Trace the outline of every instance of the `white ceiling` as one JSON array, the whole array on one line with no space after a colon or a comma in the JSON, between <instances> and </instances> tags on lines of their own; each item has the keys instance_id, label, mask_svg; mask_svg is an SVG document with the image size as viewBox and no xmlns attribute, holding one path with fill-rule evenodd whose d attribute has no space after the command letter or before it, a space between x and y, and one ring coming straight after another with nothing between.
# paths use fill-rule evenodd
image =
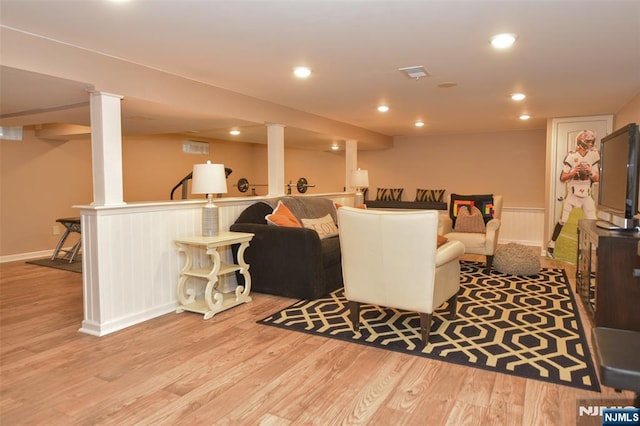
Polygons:
<instances>
[{"instance_id":1,"label":"white ceiling","mask_svg":"<svg viewBox=\"0 0 640 426\"><path fill-rule=\"evenodd\" d=\"M72 1L0 0L0 25L140 64L390 136L485 132L545 128L547 118L615 113L640 91L640 1L470 1L344 0L250 1L134 0L119 2L100 0ZM86 103L86 85L2 67L0 71L0 117L4 123L40 124L33 110L50 109L46 116L72 123L88 122ZM201 130L200 135L224 138L235 117L194 117L168 107L125 98L123 132L133 134ZM495 51L487 41L497 32L512 32L518 35L517 45L506 51ZM326 145L328 138L291 128L286 138L318 147ZM243 121L245 141L264 142L264 125ZM407 79L397 68L423 65L432 76L418 80ZM293 79L290 71L299 64L312 67L313 76L304 82ZM508 97L517 90L529 95L518 104ZM391 110L384 115L375 110L379 103L389 104ZM427 124L419 130L411 124L419 118ZM517 116L526 112L533 118L521 122ZM456 82L454 88L438 88L444 82Z\"/></svg>"}]
</instances>

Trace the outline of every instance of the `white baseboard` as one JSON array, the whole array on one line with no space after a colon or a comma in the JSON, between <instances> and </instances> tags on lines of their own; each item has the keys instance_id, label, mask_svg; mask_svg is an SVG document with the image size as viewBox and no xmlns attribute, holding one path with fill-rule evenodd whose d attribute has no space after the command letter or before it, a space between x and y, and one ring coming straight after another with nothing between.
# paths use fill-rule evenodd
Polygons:
<instances>
[{"instance_id":1,"label":"white baseboard","mask_svg":"<svg viewBox=\"0 0 640 426\"><path fill-rule=\"evenodd\" d=\"M41 251L36 252L24 253L10 255L4 256L0 256L0 263L4 263L18 261L35 259L42 258L50 257L53 255L54 249L49 250Z\"/></svg>"},{"instance_id":2,"label":"white baseboard","mask_svg":"<svg viewBox=\"0 0 640 426\"><path fill-rule=\"evenodd\" d=\"M101 337L114 332L119 331L133 325L170 313L175 313L177 307L177 303L171 303L164 306L155 307L149 310L131 315L119 318L100 324L92 321L84 320L82 322L82 327L77 331L87 334L92 335L97 337Z\"/></svg>"}]
</instances>

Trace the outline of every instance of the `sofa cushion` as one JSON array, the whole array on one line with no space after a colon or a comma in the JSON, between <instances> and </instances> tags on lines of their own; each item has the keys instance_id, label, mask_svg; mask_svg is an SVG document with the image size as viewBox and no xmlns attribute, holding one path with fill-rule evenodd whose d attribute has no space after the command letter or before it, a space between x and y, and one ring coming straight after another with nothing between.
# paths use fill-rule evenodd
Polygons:
<instances>
[{"instance_id":1,"label":"sofa cushion","mask_svg":"<svg viewBox=\"0 0 640 426\"><path fill-rule=\"evenodd\" d=\"M276 199L266 200L264 202L275 207L279 201L288 207L293 214L299 221L303 218L317 218L330 214L336 224L337 222L337 214L332 200L326 198L305 196L284 196Z\"/></svg>"},{"instance_id":2,"label":"sofa cushion","mask_svg":"<svg viewBox=\"0 0 640 426\"><path fill-rule=\"evenodd\" d=\"M379 208L402 209L410 209L433 210L447 210L447 202L427 202L405 201L383 201L369 200L365 202L367 208Z\"/></svg>"},{"instance_id":3,"label":"sofa cushion","mask_svg":"<svg viewBox=\"0 0 640 426\"><path fill-rule=\"evenodd\" d=\"M242 223L249 223L266 225L267 223L265 217L273 212L274 207L267 204L263 202L257 202L249 206L239 215L235 222L239 224Z\"/></svg>"},{"instance_id":4,"label":"sofa cushion","mask_svg":"<svg viewBox=\"0 0 640 426\"><path fill-rule=\"evenodd\" d=\"M481 252L485 249L486 243L486 234L480 233L463 233L454 231L445 235L450 240L461 241L464 245L467 253Z\"/></svg>"},{"instance_id":5,"label":"sofa cushion","mask_svg":"<svg viewBox=\"0 0 640 426\"><path fill-rule=\"evenodd\" d=\"M251 267L251 283L252 291L272 294L299 299L316 299L343 286L339 236L320 239L316 231L302 227L297 228L268 225L264 216L270 215L280 200L297 217L298 211L301 218L316 218L337 214L332 200L313 196L284 196L273 199L262 200L247 207L229 229L233 231L254 233L254 237L245 253L245 259ZM244 284L244 276L236 270L236 278L239 284ZM237 261L239 245L235 244L231 248Z\"/></svg>"},{"instance_id":6,"label":"sofa cushion","mask_svg":"<svg viewBox=\"0 0 640 426\"><path fill-rule=\"evenodd\" d=\"M324 267L328 268L336 265L341 266L341 254L339 238L337 235L333 237L327 238L320 241L322 248L322 262Z\"/></svg>"},{"instance_id":7,"label":"sofa cushion","mask_svg":"<svg viewBox=\"0 0 640 426\"><path fill-rule=\"evenodd\" d=\"M376 201L401 201L404 188L377 188Z\"/></svg>"},{"instance_id":8,"label":"sofa cushion","mask_svg":"<svg viewBox=\"0 0 640 426\"><path fill-rule=\"evenodd\" d=\"M444 198L445 190L443 189L426 189L416 188L416 195L415 202L444 202Z\"/></svg>"},{"instance_id":9,"label":"sofa cushion","mask_svg":"<svg viewBox=\"0 0 640 426\"><path fill-rule=\"evenodd\" d=\"M493 194L470 195L451 194L449 209L449 214L455 227L456 219L461 206L474 206L479 209L483 217L485 224L493 218Z\"/></svg>"},{"instance_id":10,"label":"sofa cushion","mask_svg":"<svg viewBox=\"0 0 640 426\"><path fill-rule=\"evenodd\" d=\"M268 224L272 225L290 227L294 227L298 228L302 227L301 223L298 220L289 209L283 203L279 201L276 207L271 214L266 215L265 218Z\"/></svg>"},{"instance_id":11,"label":"sofa cushion","mask_svg":"<svg viewBox=\"0 0 640 426\"><path fill-rule=\"evenodd\" d=\"M306 228L312 229L316 231L321 239L323 239L334 236L338 235L338 230L334 221L330 214L328 214L320 218L316 218L312 219L304 218L301 219L302 225Z\"/></svg>"}]
</instances>

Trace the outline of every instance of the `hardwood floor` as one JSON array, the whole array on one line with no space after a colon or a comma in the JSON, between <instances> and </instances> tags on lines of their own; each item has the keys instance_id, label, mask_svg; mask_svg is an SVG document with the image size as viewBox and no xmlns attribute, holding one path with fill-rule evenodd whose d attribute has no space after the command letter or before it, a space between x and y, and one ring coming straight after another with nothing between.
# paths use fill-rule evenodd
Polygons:
<instances>
[{"instance_id":1,"label":"hardwood floor","mask_svg":"<svg viewBox=\"0 0 640 426\"><path fill-rule=\"evenodd\" d=\"M576 398L622 397L604 386L602 394L534 381L259 325L254 322L294 302L290 299L254 293L252 302L218 314L208 322L193 313L169 314L101 338L78 333L83 316L82 301L82 275L16 262L0 264L0 425L132 424L303 425L352 424L393 425L561 425L576 424ZM568 267L543 258L543 267ZM587 334L590 323L581 311ZM573 283L573 267L566 270Z\"/></svg>"}]
</instances>

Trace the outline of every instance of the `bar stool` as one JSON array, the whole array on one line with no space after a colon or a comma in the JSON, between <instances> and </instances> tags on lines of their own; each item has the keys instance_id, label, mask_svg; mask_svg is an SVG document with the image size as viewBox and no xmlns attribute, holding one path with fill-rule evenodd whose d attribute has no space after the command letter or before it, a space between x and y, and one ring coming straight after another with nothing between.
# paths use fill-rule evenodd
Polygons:
<instances>
[{"instance_id":1,"label":"bar stool","mask_svg":"<svg viewBox=\"0 0 640 426\"><path fill-rule=\"evenodd\" d=\"M61 237L52 255L51 260L61 259L62 260L68 260L69 264L73 262L81 246L81 237L78 241L70 250L63 249L63 245L69 235L73 232L81 233L81 228L80 217L72 217L70 218L60 218L55 221L61 223L66 229L64 233ZM58 257L59 253L63 256Z\"/></svg>"}]
</instances>

